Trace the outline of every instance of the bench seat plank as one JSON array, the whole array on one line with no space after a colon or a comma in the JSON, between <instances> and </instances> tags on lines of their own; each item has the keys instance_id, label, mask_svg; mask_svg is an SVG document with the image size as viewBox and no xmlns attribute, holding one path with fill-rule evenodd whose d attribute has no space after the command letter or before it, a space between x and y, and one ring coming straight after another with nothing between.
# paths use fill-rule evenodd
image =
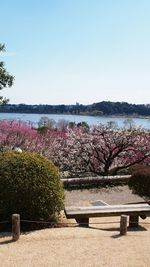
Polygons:
<instances>
[{"instance_id":1,"label":"bench seat plank","mask_svg":"<svg viewBox=\"0 0 150 267\"><path fill-rule=\"evenodd\" d=\"M140 216L142 215L146 215L150 214L150 206L147 204L136 204L132 205L121 205L103 206L97 206L77 207L71 206L65 208L65 213L67 218L82 218L99 217L118 216L123 215L121 214L130 215L136 215Z\"/></svg>"}]
</instances>

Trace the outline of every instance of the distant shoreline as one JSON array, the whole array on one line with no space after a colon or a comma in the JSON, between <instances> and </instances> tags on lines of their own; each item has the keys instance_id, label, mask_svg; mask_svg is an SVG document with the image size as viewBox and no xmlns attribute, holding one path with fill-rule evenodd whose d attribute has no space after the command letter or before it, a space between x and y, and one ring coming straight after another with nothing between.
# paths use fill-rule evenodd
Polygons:
<instances>
[{"instance_id":1,"label":"distant shoreline","mask_svg":"<svg viewBox=\"0 0 150 267\"><path fill-rule=\"evenodd\" d=\"M114 117L112 116L119 117L140 118L150 118L150 104L145 105L143 104L139 105L126 103L127 102L119 102L101 101L103 102L99 102L87 105L83 105L78 103L75 105L50 105L40 104L36 105L22 104L12 104L0 105L0 113L15 113L36 114L46 114L53 115L55 114L60 115L87 116L100 117L105 116Z\"/></svg>"}]
</instances>

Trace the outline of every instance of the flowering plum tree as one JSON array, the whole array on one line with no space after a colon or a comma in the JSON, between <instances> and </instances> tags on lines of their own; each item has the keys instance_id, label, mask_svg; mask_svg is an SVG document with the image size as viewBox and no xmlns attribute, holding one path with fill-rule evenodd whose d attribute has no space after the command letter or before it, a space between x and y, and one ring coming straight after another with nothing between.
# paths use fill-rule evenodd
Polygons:
<instances>
[{"instance_id":1,"label":"flowering plum tree","mask_svg":"<svg viewBox=\"0 0 150 267\"><path fill-rule=\"evenodd\" d=\"M110 171L114 174L121 170L126 169L135 164L142 162L150 157L150 138L148 134L139 129L132 129L132 131L126 130L124 129L118 130L100 126L102 127L93 128L93 156L91 161L91 168L95 169L95 164L101 163L100 173L101 171L103 175L107 175Z\"/></svg>"},{"instance_id":2,"label":"flowering plum tree","mask_svg":"<svg viewBox=\"0 0 150 267\"><path fill-rule=\"evenodd\" d=\"M24 151L36 152L52 160L58 164L59 153L57 152L60 150L60 146L62 146L62 141L60 140L65 140L65 132L63 131L56 131L52 129L47 129L47 131L42 132L37 130L37 129L32 128L29 124L19 121L11 121L3 120L1 121L0 122L0 147L1 151L6 150L15 149L16 147L21 149Z\"/></svg>"},{"instance_id":3,"label":"flowering plum tree","mask_svg":"<svg viewBox=\"0 0 150 267\"><path fill-rule=\"evenodd\" d=\"M26 148L27 146L27 145L29 137L30 137L30 139L34 140L35 132L33 128L32 130L30 126L25 123L24 123L17 121L11 121L4 120L0 121L0 142L1 150L6 149L13 149L16 147L21 147L23 148L26 142Z\"/></svg>"},{"instance_id":4,"label":"flowering plum tree","mask_svg":"<svg viewBox=\"0 0 150 267\"><path fill-rule=\"evenodd\" d=\"M100 175L117 174L121 170L126 169L133 165L144 161L148 163L150 158L150 138L149 134L139 129L134 129L131 131L124 129L113 129L109 127L100 125L102 126L91 128L89 132L82 131L82 128L78 129L74 129L74 131L69 134L64 147L64 161L68 162L68 166L82 171L89 170L94 173Z\"/></svg>"},{"instance_id":5,"label":"flowering plum tree","mask_svg":"<svg viewBox=\"0 0 150 267\"><path fill-rule=\"evenodd\" d=\"M114 127L104 126L103 125L92 127L85 131L85 127L75 126L74 128L64 129L48 129L42 132L37 129L32 128L31 125L22 122L12 121L0 121L0 144L1 150L8 149L14 149L18 147L24 151L36 152L46 157L54 162L54 164L58 166L62 172L68 171L72 174L84 173L88 171L100 175L116 174L120 171L128 168L131 166L141 162L150 165L150 134L140 129L134 129L130 130L126 129L118 129Z\"/></svg>"}]
</instances>

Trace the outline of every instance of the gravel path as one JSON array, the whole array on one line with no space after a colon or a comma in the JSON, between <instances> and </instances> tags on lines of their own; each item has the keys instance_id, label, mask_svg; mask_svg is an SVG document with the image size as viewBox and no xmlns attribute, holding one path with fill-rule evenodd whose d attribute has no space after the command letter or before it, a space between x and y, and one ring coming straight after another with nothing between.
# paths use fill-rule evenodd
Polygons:
<instances>
[{"instance_id":1,"label":"gravel path","mask_svg":"<svg viewBox=\"0 0 150 267\"><path fill-rule=\"evenodd\" d=\"M150 217L143 221L140 218L140 227L136 229L132 229L127 232L127 236L119 236L119 217L111 217L111 224L110 222L110 218L90 218L90 228L82 228L74 226L70 227L46 229L44 230L36 231L21 235L19 241L15 242L11 242L11 236L6 234L4 236L0 233L0 267L49 267L99 267L103 266L108 267L150 267ZM91 205L91 202L101 200L105 201L110 204L121 204L129 202L143 201L140 197L133 195L126 185L123 187L117 187L110 189L86 190L66 191L66 205ZM75 220L67 220L71 222Z\"/></svg>"},{"instance_id":2,"label":"gravel path","mask_svg":"<svg viewBox=\"0 0 150 267\"><path fill-rule=\"evenodd\" d=\"M86 228L73 227L48 229L32 232L26 235L21 235L19 242L11 242L11 237L0 238L0 266L3 267L76 267L99 267L103 266L108 267L150 267L150 248L149 244L150 240L150 224L147 224L137 230L128 231L127 236L120 236L119 233L118 224L114 223L115 224L96 225ZM101 218L102 222L107 221L108 218ZM150 219L146 219L144 222L150 223ZM96 223L96 219L92 220ZM97 218L99 222L101 221Z\"/></svg>"},{"instance_id":3,"label":"gravel path","mask_svg":"<svg viewBox=\"0 0 150 267\"><path fill-rule=\"evenodd\" d=\"M123 204L127 203L144 201L142 198L136 195L132 194L132 191L127 187L129 186L119 186L117 187L102 189L80 190L66 191L65 194L65 205L68 206L66 205L78 206L91 205L91 202L102 200L106 202L111 205L119 204Z\"/></svg>"}]
</instances>

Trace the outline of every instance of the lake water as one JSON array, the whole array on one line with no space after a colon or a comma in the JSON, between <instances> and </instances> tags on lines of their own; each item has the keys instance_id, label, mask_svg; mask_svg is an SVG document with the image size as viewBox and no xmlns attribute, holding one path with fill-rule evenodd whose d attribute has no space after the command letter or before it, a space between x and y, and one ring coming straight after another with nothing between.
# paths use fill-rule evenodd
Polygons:
<instances>
[{"instance_id":1,"label":"lake water","mask_svg":"<svg viewBox=\"0 0 150 267\"><path fill-rule=\"evenodd\" d=\"M109 116L101 116L97 117L89 116L73 115L53 114L34 114L16 113L0 113L0 120L4 119L13 120L18 120L27 122L31 124L36 127L41 117L45 116L51 119L53 119L57 122L60 120L65 120L78 123L84 121L91 125L106 124L111 121L116 122L119 127L123 127L124 126L124 122L127 118L128 117ZM141 126L142 128L149 129L150 131L150 119L142 118L132 118L133 121L136 126Z\"/></svg>"}]
</instances>

